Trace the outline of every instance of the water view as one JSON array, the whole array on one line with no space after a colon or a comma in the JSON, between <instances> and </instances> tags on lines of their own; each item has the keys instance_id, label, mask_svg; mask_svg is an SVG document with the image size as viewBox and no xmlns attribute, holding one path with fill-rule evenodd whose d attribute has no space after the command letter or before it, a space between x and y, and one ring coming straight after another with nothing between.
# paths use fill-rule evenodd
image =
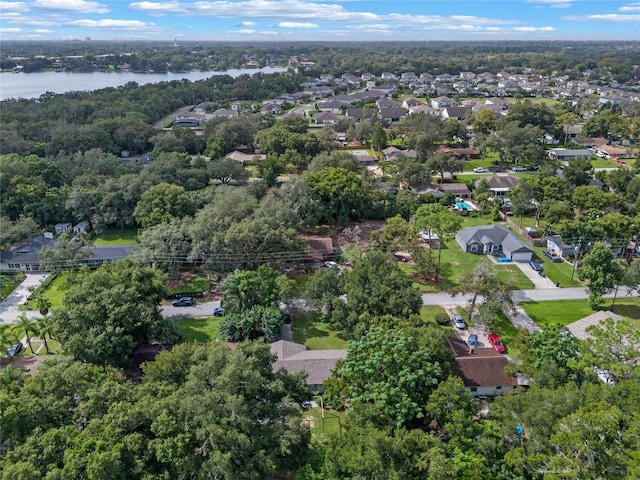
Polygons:
<instances>
[{"instance_id":1,"label":"water view","mask_svg":"<svg viewBox=\"0 0 640 480\"><path fill-rule=\"evenodd\" d=\"M166 81L186 79L192 81L203 80L215 75L222 75L226 74L235 77L245 74L253 74L258 72L269 73L276 73L286 71L284 68L267 67L260 69L237 69L225 71L217 71L170 73L101 72L82 73L66 72L48 72L18 73L4 72L0 73L0 101L12 98L36 98L47 92L62 93L73 91L90 91L110 87L116 87L124 85L130 82L135 82L141 85Z\"/></svg>"}]
</instances>

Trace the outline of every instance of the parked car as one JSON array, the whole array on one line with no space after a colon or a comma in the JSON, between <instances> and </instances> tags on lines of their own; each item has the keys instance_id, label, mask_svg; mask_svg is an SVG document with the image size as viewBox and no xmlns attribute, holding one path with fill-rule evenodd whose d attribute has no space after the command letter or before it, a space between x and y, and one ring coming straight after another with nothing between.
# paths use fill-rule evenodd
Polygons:
<instances>
[{"instance_id":1,"label":"parked car","mask_svg":"<svg viewBox=\"0 0 640 480\"><path fill-rule=\"evenodd\" d=\"M487 338L492 347L498 352L503 353L504 353L504 346L500 338L497 334L493 332L488 334Z\"/></svg>"},{"instance_id":2,"label":"parked car","mask_svg":"<svg viewBox=\"0 0 640 480\"><path fill-rule=\"evenodd\" d=\"M486 173L489 171L485 168L481 167L477 167L473 169L474 174L475 173Z\"/></svg>"},{"instance_id":3,"label":"parked car","mask_svg":"<svg viewBox=\"0 0 640 480\"><path fill-rule=\"evenodd\" d=\"M477 342L478 338L476 334L472 334L468 337L467 344L470 349L475 349L477 346Z\"/></svg>"},{"instance_id":4,"label":"parked car","mask_svg":"<svg viewBox=\"0 0 640 480\"><path fill-rule=\"evenodd\" d=\"M543 251L544 255L548 257L551 261L556 263L562 261L562 258L554 253L555 252L547 251Z\"/></svg>"},{"instance_id":5,"label":"parked car","mask_svg":"<svg viewBox=\"0 0 640 480\"><path fill-rule=\"evenodd\" d=\"M182 297L173 300L172 303L173 306L191 306L195 304L195 300L191 297Z\"/></svg>"},{"instance_id":6,"label":"parked car","mask_svg":"<svg viewBox=\"0 0 640 480\"><path fill-rule=\"evenodd\" d=\"M515 166L511 169L515 172L523 172L528 170L528 168L523 166Z\"/></svg>"},{"instance_id":7,"label":"parked car","mask_svg":"<svg viewBox=\"0 0 640 480\"><path fill-rule=\"evenodd\" d=\"M7 355L10 357L14 357L21 353L23 351L24 347L22 343L21 342L17 342L9 347L7 350Z\"/></svg>"},{"instance_id":8,"label":"parked car","mask_svg":"<svg viewBox=\"0 0 640 480\"><path fill-rule=\"evenodd\" d=\"M213 315L216 317L223 316L224 314L224 308L222 307L215 307L213 311Z\"/></svg>"},{"instance_id":9,"label":"parked car","mask_svg":"<svg viewBox=\"0 0 640 480\"><path fill-rule=\"evenodd\" d=\"M452 316L452 321L455 327L459 329L466 329L466 324L460 314L454 313Z\"/></svg>"},{"instance_id":10,"label":"parked car","mask_svg":"<svg viewBox=\"0 0 640 480\"><path fill-rule=\"evenodd\" d=\"M323 267L326 268L331 268L336 267L339 265L334 261L326 261L323 263Z\"/></svg>"},{"instance_id":11,"label":"parked car","mask_svg":"<svg viewBox=\"0 0 640 480\"><path fill-rule=\"evenodd\" d=\"M543 270L543 265L533 260L529 262L529 264L533 270L537 272L542 272Z\"/></svg>"}]
</instances>

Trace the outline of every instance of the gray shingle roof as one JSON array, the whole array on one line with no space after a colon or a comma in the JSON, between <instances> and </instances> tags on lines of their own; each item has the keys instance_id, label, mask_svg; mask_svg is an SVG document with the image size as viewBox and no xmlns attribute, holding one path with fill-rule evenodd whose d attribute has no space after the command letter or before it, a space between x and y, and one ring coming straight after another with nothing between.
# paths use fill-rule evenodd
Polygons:
<instances>
[{"instance_id":1,"label":"gray shingle roof","mask_svg":"<svg viewBox=\"0 0 640 480\"><path fill-rule=\"evenodd\" d=\"M491 243L504 246L502 247L510 252L521 251L534 251L508 229L508 228L501 225L490 225L488 226L472 226L460 231L456 234L456 238L461 240L466 245L476 242L485 245Z\"/></svg>"},{"instance_id":2,"label":"gray shingle roof","mask_svg":"<svg viewBox=\"0 0 640 480\"><path fill-rule=\"evenodd\" d=\"M277 371L283 368L288 372L293 374L303 371L308 373L307 384L312 385L322 385L324 381L331 376L331 372L337 361L346 357L347 350L309 350L303 345L288 341L281 340L271 344L271 352L278 357L273 366L273 370Z\"/></svg>"}]
</instances>

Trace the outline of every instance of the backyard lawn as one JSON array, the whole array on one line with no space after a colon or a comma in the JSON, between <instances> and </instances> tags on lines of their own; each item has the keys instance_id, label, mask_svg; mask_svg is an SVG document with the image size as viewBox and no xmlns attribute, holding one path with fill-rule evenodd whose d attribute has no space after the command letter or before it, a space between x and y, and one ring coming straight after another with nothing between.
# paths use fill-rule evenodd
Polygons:
<instances>
[{"instance_id":1,"label":"backyard lawn","mask_svg":"<svg viewBox=\"0 0 640 480\"><path fill-rule=\"evenodd\" d=\"M108 229L96 236L93 242L95 246L116 245L137 244L137 238L138 229L134 228L125 228L123 229Z\"/></svg>"},{"instance_id":2,"label":"backyard lawn","mask_svg":"<svg viewBox=\"0 0 640 480\"><path fill-rule=\"evenodd\" d=\"M324 410L324 420L323 417L322 411L319 407L315 407L302 411L303 419L307 420L306 425L308 425L312 434L312 437L322 436L332 434L338 434L345 425L346 412L341 412L329 409L325 407ZM314 398L318 404L320 404L319 397Z\"/></svg>"},{"instance_id":3,"label":"backyard lawn","mask_svg":"<svg viewBox=\"0 0 640 480\"><path fill-rule=\"evenodd\" d=\"M219 331L219 326L222 320L221 317L187 317L176 319L176 324L179 331L182 334L184 341L193 342L207 342L216 339L220 340Z\"/></svg>"},{"instance_id":4,"label":"backyard lawn","mask_svg":"<svg viewBox=\"0 0 640 480\"><path fill-rule=\"evenodd\" d=\"M543 329L558 323L565 326L596 312L588 306L587 299L583 300L547 301L521 303L522 307L529 316Z\"/></svg>"},{"instance_id":5,"label":"backyard lawn","mask_svg":"<svg viewBox=\"0 0 640 480\"><path fill-rule=\"evenodd\" d=\"M297 343L303 344L310 350L335 349L347 349L347 341L341 338L336 330L329 323L320 321L317 315L311 312L305 312L298 316L294 319L292 327L293 333L293 341Z\"/></svg>"}]
</instances>

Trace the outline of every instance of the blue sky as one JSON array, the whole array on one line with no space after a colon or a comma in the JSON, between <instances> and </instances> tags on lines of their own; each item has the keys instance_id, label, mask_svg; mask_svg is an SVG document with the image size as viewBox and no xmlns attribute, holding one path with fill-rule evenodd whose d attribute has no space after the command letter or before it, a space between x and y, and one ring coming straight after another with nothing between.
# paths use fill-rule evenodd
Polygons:
<instances>
[{"instance_id":1,"label":"blue sky","mask_svg":"<svg viewBox=\"0 0 640 480\"><path fill-rule=\"evenodd\" d=\"M28 1L0 1L0 40L21 39L86 39L170 40L282 41L315 40L356 41L450 40L640 40L640 1L590 0L467 0L432 1L428 0L203 0L137 1L32 0Z\"/></svg>"}]
</instances>

